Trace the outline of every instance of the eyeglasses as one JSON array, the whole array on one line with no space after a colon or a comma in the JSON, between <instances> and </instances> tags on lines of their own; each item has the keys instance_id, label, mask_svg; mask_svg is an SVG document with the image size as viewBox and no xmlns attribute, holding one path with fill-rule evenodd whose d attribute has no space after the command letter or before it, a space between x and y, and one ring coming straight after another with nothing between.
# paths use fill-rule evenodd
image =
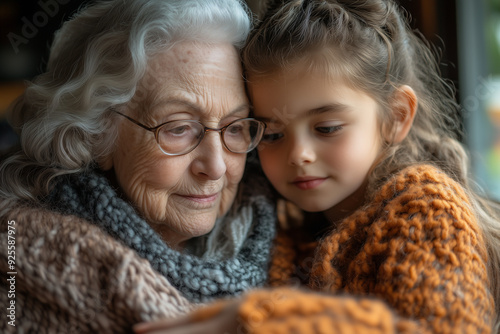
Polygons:
<instances>
[{"instance_id":1,"label":"eyeglasses","mask_svg":"<svg viewBox=\"0 0 500 334\"><path fill-rule=\"evenodd\" d=\"M263 135L266 126L264 122L251 118L245 118L236 120L228 124L221 128L217 129L207 127L198 121L192 120L178 120L166 122L155 127L148 127L120 112L113 109L113 111L119 114L135 124L148 131L153 132L159 147L164 154L171 156L177 156L189 153L195 149L202 141L206 132L213 131L217 132L221 135L222 143L227 150L233 153L246 153L254 149L259 143Z\"/></svg>"}]
</instances>

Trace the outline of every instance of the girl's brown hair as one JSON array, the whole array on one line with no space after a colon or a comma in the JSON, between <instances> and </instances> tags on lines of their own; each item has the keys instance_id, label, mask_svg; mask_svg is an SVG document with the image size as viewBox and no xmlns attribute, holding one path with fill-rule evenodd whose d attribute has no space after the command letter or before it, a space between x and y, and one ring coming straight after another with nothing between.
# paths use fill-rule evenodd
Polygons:
<instances>
[{"instance_id":1,"label":"girl's brown hair","mask_svg":"<svg viewBox=\"0 0 500 334\"><path fill-rule=\"evenodd\" d=\"M418 163L430 163L440 168L463 186L468 193L488 245L491 290L496 302L497 315L500 314L500 228L499 205L486 199L473 189L474 185L470 178L468 154L459 141L460 107L455 101L455 88L441 77L436 52L419 34L410 30L406 13L392 0L292 0L277 4L271 8L249 38L242 54L247 80L255 80L280 71L286 71L299 62L308 64L311 68L339 76L353 88L362 90L376 100L380 107L379 120L382 127L390 128L394 118L390 104L396 90L403 85L411 86L418 98L418 107L412 127L407 137L400 143L386 142L381 156L369 177L369 187L366 195L368 200L388 177L407 166Z\"/></svg>"}]
</instances>

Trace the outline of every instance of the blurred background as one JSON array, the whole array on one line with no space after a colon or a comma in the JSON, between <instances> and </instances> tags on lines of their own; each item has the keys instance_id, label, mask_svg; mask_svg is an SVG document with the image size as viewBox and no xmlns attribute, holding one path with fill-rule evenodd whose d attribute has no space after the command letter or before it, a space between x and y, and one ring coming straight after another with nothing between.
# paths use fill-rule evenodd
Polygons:
<instances>
[{"instance_id":1,"label":"blurred background","mask_svg":"<svg viewBox=\"0 0 500 334\"><path fill-rule=\"evenodd\" d=\"M463 123L456 125L463 133L461 140L472 152L472 164L474 176L478 184L482 187L493 197L500 201L500 0L399 0L400 4L406 9L411 18L411 27L417 29L434 45L439 49L442 55L441 69L443 77L453 82L457 90L457 99L462 105L460 117ZM0 0L0 153L18 143L18 138L5 120L5 112L9 104L23 92L26 80L30 80L44 70L54 32L88 0Z\"/></svg>"},{"instance_id":2,"label":"blurred background","mask_svg":"<svg viewBox=\"0 0 500 334\"><path fill-rule=\"evenodd\" d=\"M18 139L5 119L5 112L9 104L24 91L26 80L30 80L38 74L44 71L49 49L52 41L54 32L60 27L63 21L72 16L85 1L79 0L0 0L0 153L18 143Z\"/></svg>"}]
</instances>

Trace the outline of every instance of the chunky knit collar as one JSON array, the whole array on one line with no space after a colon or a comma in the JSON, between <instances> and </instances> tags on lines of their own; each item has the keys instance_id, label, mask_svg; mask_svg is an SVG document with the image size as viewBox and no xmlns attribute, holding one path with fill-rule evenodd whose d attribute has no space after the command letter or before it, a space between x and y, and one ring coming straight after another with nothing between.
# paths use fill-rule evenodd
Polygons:
<instances>
[{"instance_id":1,"label":"chunky knit collar","mask_svg":"<svg viewBox=\"0 0 500 334\"><path fill-rule=\"evenodd\" d=\"M275 232L276 213L269 199L263 193L252 195L257 190L262 192L262 187L246 187L241 201L243 209L250 210L253 221L249 237L245 241L236 255L225 260L202 259L196 256L181 253L168 247L154 230L136 212L132 206L118 196L106 177L96 171L88 172L62 177L55 186L47 200L48 204L56 211L81 217L95 224L120 241L137 252L140 256L148 260L153 268L163 275L190 300L196 302L206 302L216 297L236 295L253 287L260 286L266 282L271 245Z\"/></svg>"}]
</instances>

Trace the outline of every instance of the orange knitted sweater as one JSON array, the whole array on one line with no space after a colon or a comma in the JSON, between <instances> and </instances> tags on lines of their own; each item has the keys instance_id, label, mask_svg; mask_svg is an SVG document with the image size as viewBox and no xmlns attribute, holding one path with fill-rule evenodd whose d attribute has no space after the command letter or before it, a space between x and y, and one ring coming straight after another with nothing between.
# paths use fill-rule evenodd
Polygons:
<instances>
[{"instance_id":1,"label":"orange knitted sweater","mask_svg":"<svg viewBox=\"0 0 500 334\"><path fill-rule=\"evenodd\" d=\"M272 289L255 291L246 295L238 309L240 324L250 333L490 333L495 314L494 302L489 290L486 248L468 199L460 185L435 167L422 165L406 169L390 179L380 190L372 202L343 220L327 236L320 240L311 257L307 254L312 245L282 232L277 237L270 273L270 286L287 286ZM193 319L202 319L213 315L214 311L222 307L214 306L197 311ZM306 281L307 287L297 283Z\"/></svg>"}]
</instances>

